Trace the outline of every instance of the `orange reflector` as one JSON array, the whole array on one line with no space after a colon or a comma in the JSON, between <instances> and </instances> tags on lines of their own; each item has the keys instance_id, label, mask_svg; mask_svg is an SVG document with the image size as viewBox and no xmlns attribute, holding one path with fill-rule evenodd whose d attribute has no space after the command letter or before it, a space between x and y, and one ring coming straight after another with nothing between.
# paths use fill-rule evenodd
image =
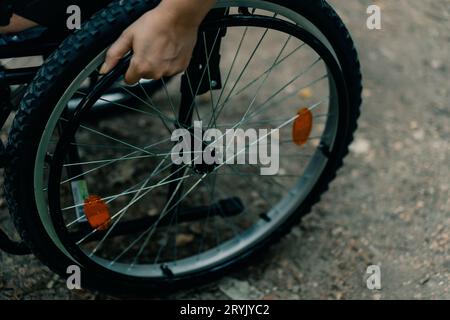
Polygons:
<instances>
[{"instance_id":1,"label":"orange reflector","mask_svg":"<svg viewBox=\"0 0 450 320\"><path fill-rule=\"evenodd\" d=\"M91 195L85 199L83 209L87 219L92 228L100 230L100 231L108 229L111 223L111 216L107 205L99 196L95 195Z\"/></svg>"},{"instance_id":2,"label":"orange reflector","mask_svg":"<svg viewBox=\"0 0 450 320\"><path fill-rule=\"evenodd\" d=\"M303 108L298 111L298 116L293 125L292 135L294 143L301 146L305 144L308 140L312 130L313 122L313 117L311 111L307 108Z\"/></svg>"}]
</instances>

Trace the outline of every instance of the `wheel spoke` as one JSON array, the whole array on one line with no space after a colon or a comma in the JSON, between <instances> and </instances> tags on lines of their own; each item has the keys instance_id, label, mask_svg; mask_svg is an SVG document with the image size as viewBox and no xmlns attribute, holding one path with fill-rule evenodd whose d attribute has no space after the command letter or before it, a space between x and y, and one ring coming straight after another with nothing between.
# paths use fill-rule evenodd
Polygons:
<instances>
[{"instance_id":1,"label":"wheel spoke","mask_svg":"<svg viewBox=\"0 0 450 320\"><path fill-rule=\"evenodd\" d=\"M139 197L150 181L150 180L155 174L162 165L167 159L167 158L168 157L164 158L147 178L140 189L137 191L127 206L120 210L120 211L124 210L123 211L118 217L116 220L108 230L101 240L91 252L89 255L90 257L98 251L104 242L115 228L117 224L121 221L122 217L127 213L129 208L131 207L130 203L135 203L136 199Z\"/></svg>"},{"instance_id":2,"label":"wheel spoke","mask_svg":"<svg viewBox=\"0 0 450 320\"><path fill-rule=\"evenodd\" d=\"M295 53L296 53L302 48L305 46L305 42L293 50L288 54L277 62L275 63L262 73L249 82L240 89L235 92L231 98L237 96L244 91L256 83L260 79L268 73L272 72L275 68L290 57Z\"/></svg>"},{"instance_id":3,"label":"wheel spoke","mask_svg":"<svg viewBox=\"0 0 450 320\"><path fill-rule=\"evenodd\" d=\"M174 175L177 171L176 171L159 182L158 184L148 187L148 189L134 200L120 210L111 217L111 221L113 220L123 212L133 205L153 190L158 187L162 186L163 184L167 184L167 180L170 176ZM76 243L78 245L80 244L98 231L98 229L95 229ZM188 176L184 176L178 179L173 179L176 181L181 181L191 176L189 174ZM184 166L179 169L186 167Z\"/></svg>"},{"instance_id":4,"label":"wheel spoke","mask_svg":"<svg viewBox=\"0 0 450 320\"><path fill-rule=\"evenodd\" d=\"M127 88L125 87L120 87L125 91L129 93L129 94L143 103L152 110L156 112L156 114L158 117L162 122L164 126L169 133L170 134L172 133L172 129L170 127L169 123L173 124L177 123L176 116L174 117L176 118L170 118L167 116L156 107L153 105L152 100L143 87L141 83L139 83L140 88L143 90L146 97L149 101L146 101L137 95L132 92ZM150 113L144 112L144 113L152 115L154 115Z\"/></svg>"},{"instance_id":5,"label":"wheel spoke","mask_svg":"<svg viewBox=\"0 0 450 320\"><path fill-rule=\"evenodd\" d=\"M106 201L106 203L109 203L121 197L134 194L138 191L138 189L134 189L132 188L136 187L142 183L144 182L142 180L141 182L131 187L120 193L113 195L101 198L102 201ZM76 204L78 205L74 205L61 209L61 211L65 211L83 206L85 204ZM178 179L173 179L175 180L169 180L165 182L160 184L159 186L164 186L176 181L178 181ZM157 174L159 174L172 166L172 163L170 163L163 168L159 170ZM148 188L144 188L144 190L147 190L153 187L146 187Z\"/></svg>"},{"instance_id":6,"label":"wheel spoke","mask_svg":"<svg viewBox=\"0 0 450 320\"><path fill-rule=\"evenodd\" d=\"M265 106L289 86L301 77L310 71L315 65L322 60L319 56L319 58L309 66L303 71L292 79L282 87L279 89L256 108L256 110L263 108ZM309 87L310 85L306 86L304 87Z\"/></svg>"},{"instance_id":7,"label":"wheel spoke","mask_svg":"<svg viewBox=\"0 0 450 320\"><path fill-rule=\"evenodd\" d=\"M167 209L167 205L164 209L157 220L135 240L111 262L110 265L115 263L127 252L145 236L146 236L144 243L140 248L138 255L140 255L145 248L154 232L154 231L161 220L166 216L167 212L171 212L171 210L188 196L202 181L206 175L203 175L184 195L184 196L175 203L171 208ZM180 182L177 187L181 186ZM174 192L172 196L176 194Z\"/></svg>"},{"instance_id":8,"label":"wheel spoke","mask_svg":"<svg viewBox=\"0 0 450 320\"><path fill-rule=\"evenodd\" d=\"M269 72L266 73L264 77L262 82L259 85L251 101L244 114L243 118L244 118L248 115L256 100L261 90L271 74L273 67L279 60L282 54L283 53L292 37L293 36L289 35L275 59ZM224 109L226 105L224 105L224 107L220 110Z\"/></svg>"},{"instance_id":9,"label":"wheel spoke","mask_svg":"<svg viewBox=\"0 0 450 320\"><path fill-rule=\"evenodd\" d=\"M227 103L230 99L231 96L237 85L243 76L260 46L265 38L269 30L270 29L266 28L259 40L257 44L244 66L237 78L234 84L230 90L223 103L219 105L219 101L217 102L217 106L214 108L218 110L216 113L220 115L223 109Z\"/></svg>"},{"instance_id":10,"label":"wheel spoke","mask_svg":"<svg viewBox=\"0 0 450 320\"><path fill-rule=\"evenodd\" d=\"M207 68L208 78L209 89L211 104L211 110L212 116L211 120L212 120L214 127L216 123L215 111L214 98L213 93L212 82L210 66L209 60L206 67ZM203 34L203 39L205 55L207 57L211 56L210 55L210 53L208 53L206 42L206 36L204 31ZM212 54L212 49L211 52Z\"/></svg>"},{"instance_id":11,"label":"wheel spoke","mask_svg":"<svg viewBox=\"0 0 450 320\"><path fill-rule=\"evenodd\" d=\"M198 84L194 95L193 96L192 102L190 106L187 114L190 114L193 108L195 108L196 103L195 102L195 98L198 94L201 87L202 82L205 76L207 69L208 68L203 68L203 71ZM210 54L208 55L206 60L206 64L209 65L210 59L215 48L220 34L221 29L218 29L212 46Z\"/></svg>"},{"instance_id":12,"label":"wheel spoke","mask_svg":"<svg viewBox=\"0 0 450 320\"><path fill-rule=\"evenodd\" d=\"M219 104L223 95L225 91L225 89L229 81L230 77L235 65L241 49L243 43L248 31L248 27L246 27L240 40L231 64L228 71L225 81L222 87L221 91L217 100L217 103L213 110L215 110Z\"/></svg>"},{"instance_id":13,"label":"wheel spoke","mask_svg":"<svg viewBox=\"0 0 450 320\"><path fill-rule=\"evenodd\" d=\"M70 182L87 174L95 171L117 162L124 158L132 156L138 154L139 151L135 151L131 153L129 153L117 159L113 160L112 160L101 165L93 168L86 171L81 174L76 175L68 179L62 181L61 184L66 184L64 183ZM170 138L158 142L145 147L144 149L150 148L156 145L158 145L170 140Z\"/></svg>"}]
</instances>

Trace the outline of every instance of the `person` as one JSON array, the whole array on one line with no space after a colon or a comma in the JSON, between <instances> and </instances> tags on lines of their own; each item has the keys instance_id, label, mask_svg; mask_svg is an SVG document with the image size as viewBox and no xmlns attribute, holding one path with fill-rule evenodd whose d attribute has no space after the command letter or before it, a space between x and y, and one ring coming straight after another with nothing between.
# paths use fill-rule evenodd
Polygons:
<instances>
[{"instance_id":1,"label":"person","mask_svg":"<svg viewBox=\"0 0 450 320\"><path fill-rule=\"evenodd\" d=\"M147 12L125 30L113 44L107 52L106 58L100 72L107 73L114 68L123 56L132 49L133 56L125 76L126 84L135 84L141 79L159 79L164 76L171 76L183 71L188 67L197 38L198 27L215 3L215 0L162 0L156 8ZM52 28L65 28L67 15L67 7L74 4L79 6L83 15L89 16L108 4L112 0L56 0L14 0L14 12L11 18L9 25L0 27L0 33L17 33L40 25Z\"/></svg>"}]
</instances>

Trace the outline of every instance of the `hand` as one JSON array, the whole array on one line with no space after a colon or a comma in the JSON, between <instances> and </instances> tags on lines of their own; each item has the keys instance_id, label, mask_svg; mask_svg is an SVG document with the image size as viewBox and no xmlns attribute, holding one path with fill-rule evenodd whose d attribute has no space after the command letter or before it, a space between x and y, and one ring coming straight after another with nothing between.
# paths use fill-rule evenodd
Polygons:
<instances>
[{"instance_id":1,"label":"hand","mask_svg":"<svg viewBox=\"0 0 450 320\"><path fill-rule=\"evenodd\" d=\"M100 71L102 74L107 73L116 66L120 59L129 51L133 50L133 56L125 76L125 82L130 85L137 83L141 78L157 80L164 76L171 76L183 71L188 67L197 38L198 28L204 17L214 2L209 0L203 2L210 2L206 7L203 3L204 10L199 12L198 4L192 8L192 3L188 6L186 0L165 0L159 6L145 14L122 33L119 39L108 50L105 62ZM196 10L194 19L192 10Z\"/></svg>"}]
</instances>

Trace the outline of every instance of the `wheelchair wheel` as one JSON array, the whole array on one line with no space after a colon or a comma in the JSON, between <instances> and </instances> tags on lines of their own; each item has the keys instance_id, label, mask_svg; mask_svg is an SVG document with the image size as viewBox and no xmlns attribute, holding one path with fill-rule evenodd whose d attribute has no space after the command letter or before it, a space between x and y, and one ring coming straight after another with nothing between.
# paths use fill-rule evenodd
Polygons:
<instances>
[{"instance_id":1,"label":"wheelchair wheel","mask_svg":"<svg viewBox=\"0 0 450 320\"><path fill-rule=\"evenodd\" d=\"M151 97L140 84L130 89L121 82L128 60L124 59L109 75L99 76L98 70L104 59L105 51L124 29L156 4L153 0L116 1L92 18L81 30L68 38L46 62L29 88L14 122L8 145L13 160L6 170L5 177L8 202L18 230L33 252L54 271L65 277L68 265L76 264L81 267L83 286L118 294L147 294L152 291L171 290L211 280L246 262L285 235L320 199L342 164L357 125L361 100L361 76L356 51L346 28L331 8L323 1L266 1L254 0L220 1L201 27L198 43L189 70L167 82L162 80L163 89ZM273 175L261 175L264 165L260 163L226 161L220 164L200 165L191 160L181 164L172 162L174 142L171 138L175 129L184 128L190 132L197 127L223 132L227 129L240 129L232 137L244 141L244 154L250 154L244 129L278 129L278 134L257 137L262 146L279 146L279 170ZM113 85L131 98L127 103L116 106L130 111L125 115L91 121L91 109ZM80 88L94 74L99 80L86 91L80 94ZM68 102L81 95L80 103L73 110L67 107Z\"/></svg>"}]
</instances>

